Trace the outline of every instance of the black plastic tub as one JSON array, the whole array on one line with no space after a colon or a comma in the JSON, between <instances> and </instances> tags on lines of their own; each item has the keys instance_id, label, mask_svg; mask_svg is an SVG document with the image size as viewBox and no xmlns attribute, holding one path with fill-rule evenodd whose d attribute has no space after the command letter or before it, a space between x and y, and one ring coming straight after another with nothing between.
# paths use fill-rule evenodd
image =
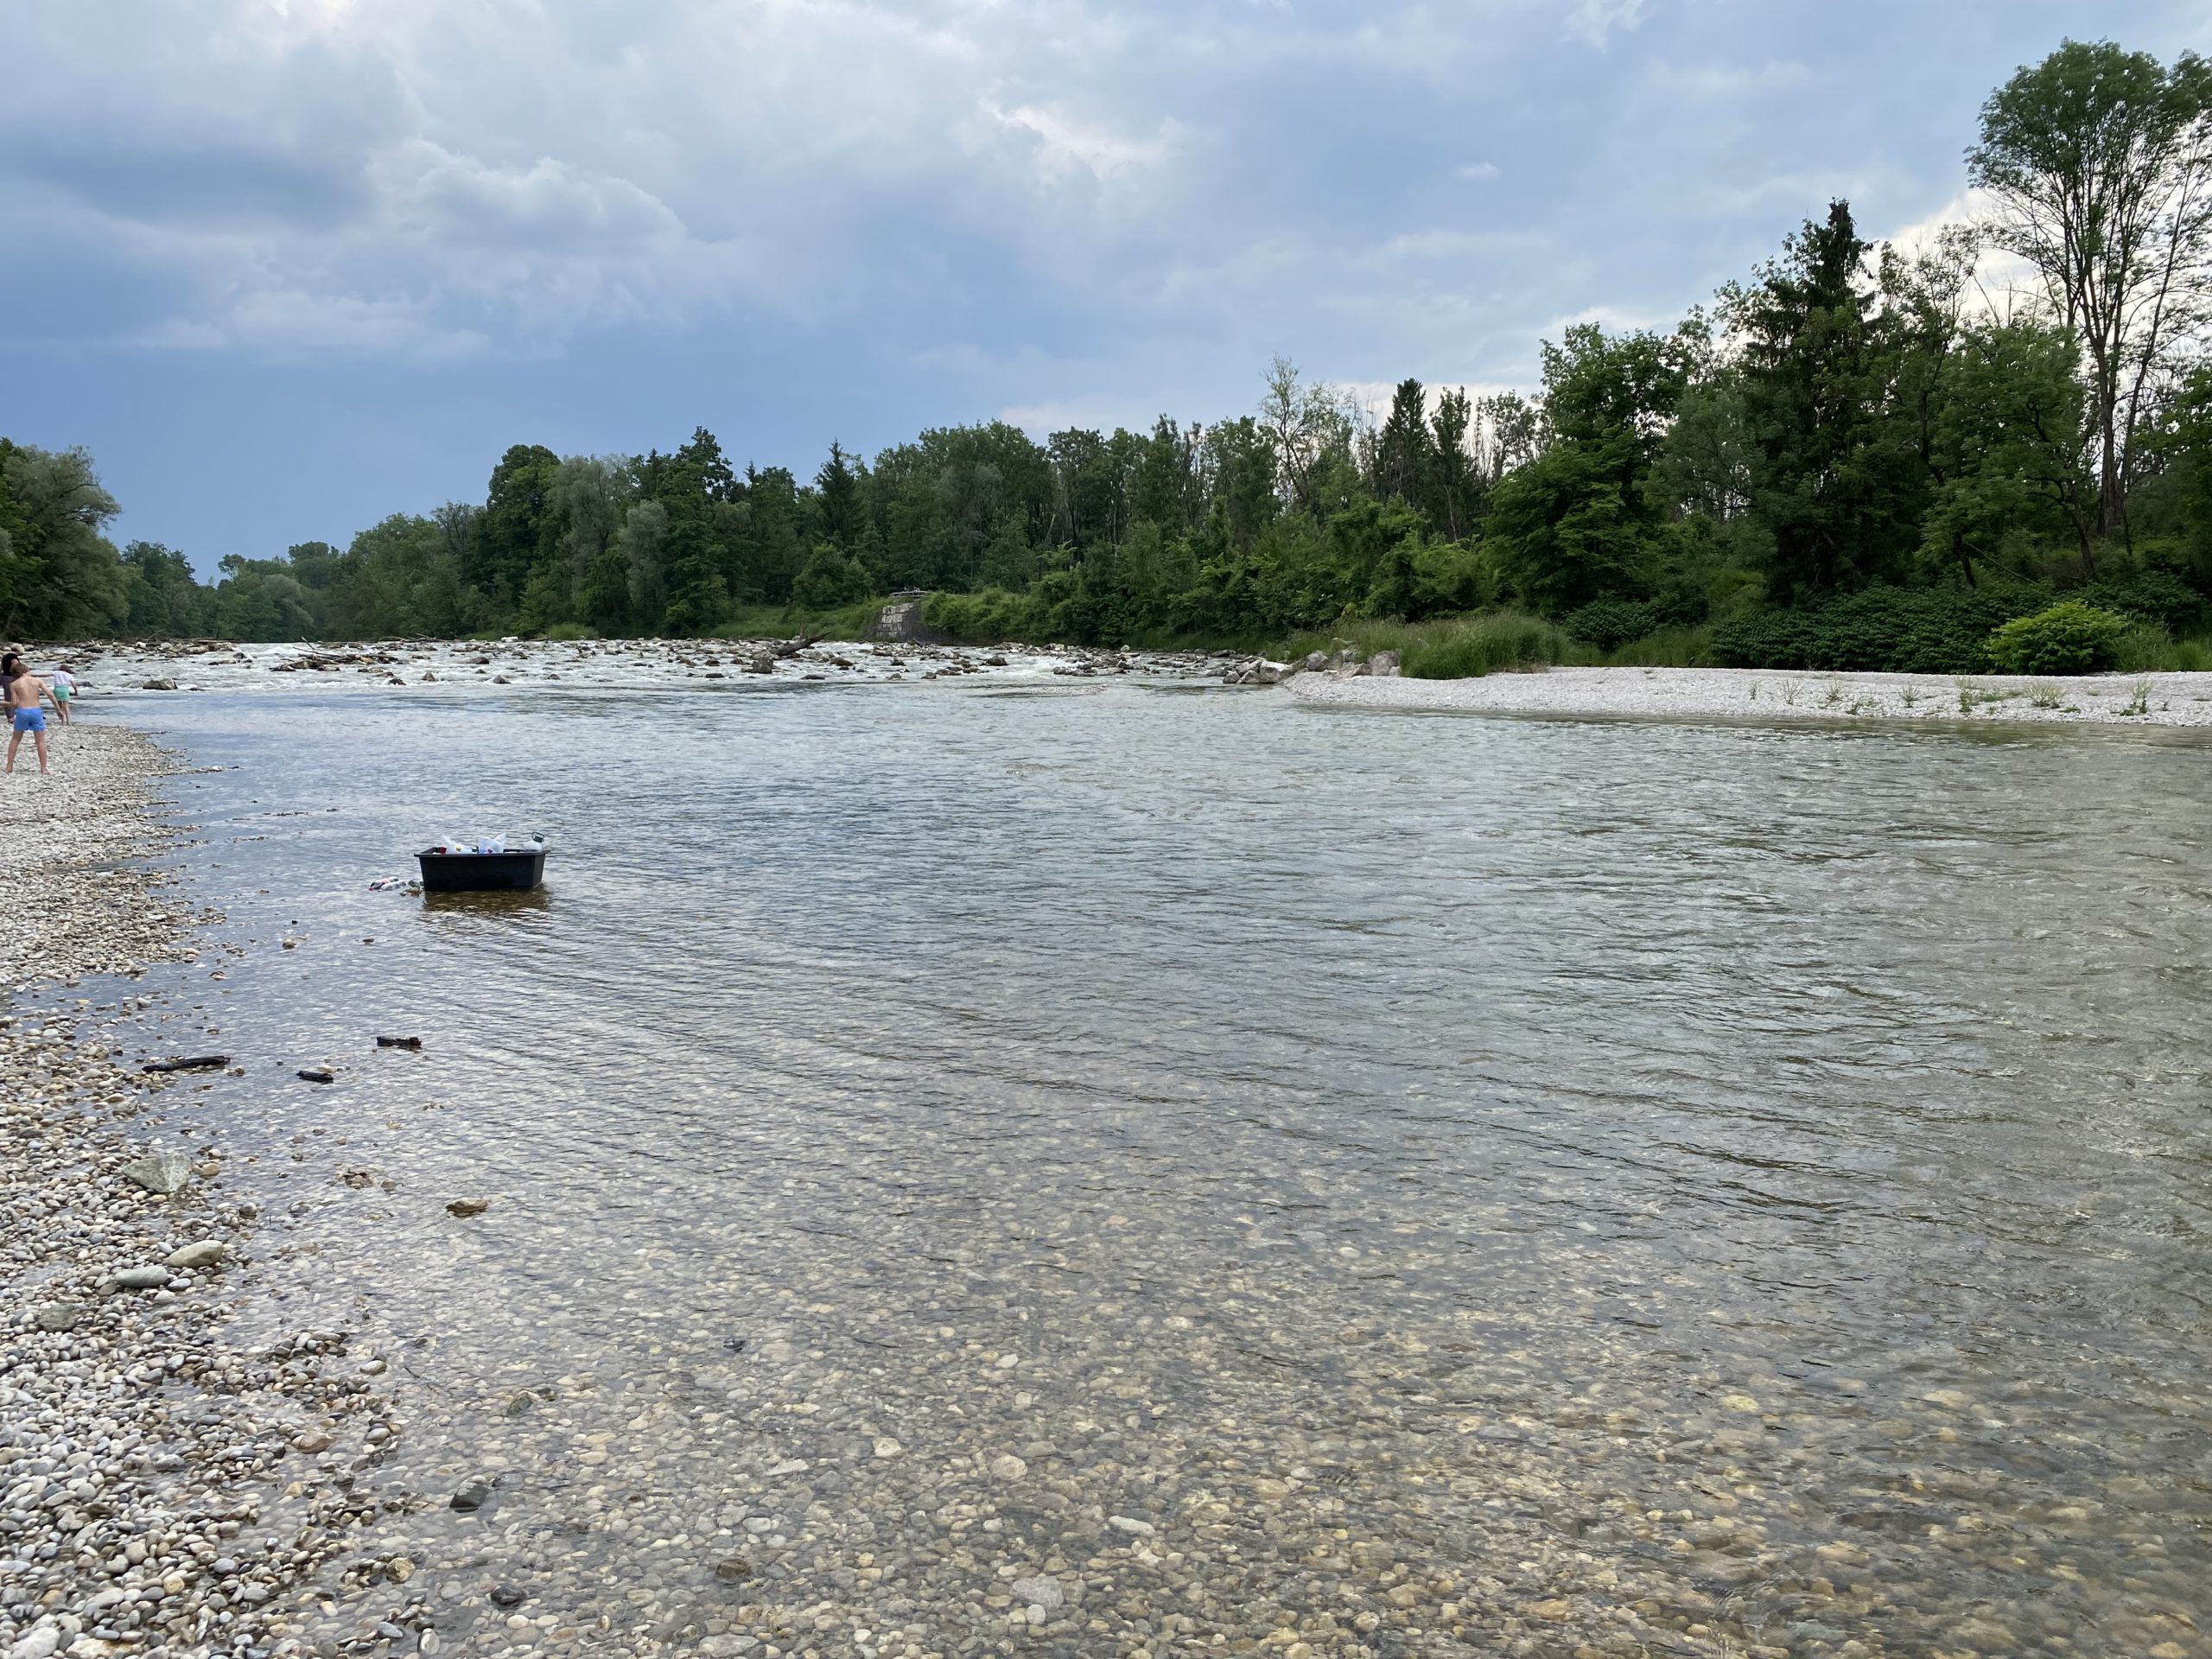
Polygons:
<instances>
[{"instance_id":1,"label":"black plastic tub","mask_svg":"<svg viewBox=\"0 0 2212 1659\"><path fill-rule=\"evenodd\" d=\"M546 849L543 845L531 845L524 849L489 854L426 849L417 855L424 892L437 893L531 890L540 887Z\"/></svg>"}]
</instances>

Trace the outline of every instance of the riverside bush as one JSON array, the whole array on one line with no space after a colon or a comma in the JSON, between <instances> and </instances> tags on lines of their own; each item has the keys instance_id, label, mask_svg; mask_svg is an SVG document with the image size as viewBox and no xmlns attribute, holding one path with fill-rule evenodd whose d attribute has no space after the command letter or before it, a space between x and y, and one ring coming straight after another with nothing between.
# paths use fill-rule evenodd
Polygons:
<instances>
[{"instance_id":1,"label":"riverside bush","mask_svg":"<svg viewBox=\"0 0 2212 1659\"><path fill-rule=\"evenodd\" d=\"M1600 652L1610 653L1652 632L1660 621L1654 606L1610 596L1595 601L1574 610L1563 618L1560 625L1571 637L1588 643Z\"/></svg>"},{"instance_id":2,"label":"riverside bush","mask_svg":"<svg viewBox=\"0 0 2212 1659\"><path fill-rule=\"evenodd\" d=\"M1974 673L1990 667L1988 643L1993 629L2050 606L2050 591L2035 588L1907 589L1877 586L1811 609L1756 613L1725 622L1713 630L1712 658L1721 666L1838 671L1893 671L1946 674Z\"/></svg>"},{"instance_id":3,"label":"riverside bush","mask_svg":"<svg viewBox=\"0 0 2212 1659\"><path fill-rule=\"evenodd\" d=\"M2071 599L2029 615L2013 619L1993 630L1986 645L1991 663L2003 672L2042 675L2079 675L2107 670L2116 665L2132 623L2126 615Z\"/></svg>"},{"instance_id":4,"label":"riverside bush","mask_svg":"<svg viewBox=\"0 0 2212 1659\"><path fill-rule=\"evenodd\" d=\"M986 588L975 593L963 594L940 592L931 594L924 602L923 618L925 627L956 642L984 644L1033 639L1046 632L1046 607L1030 594L1014 594L1001 588Z\"/></svg>"},{"instance_id":5,"label":"riverside bush","mask_svg":"<svg viewBox=\"0 0 2212 1659\"><path fill-rule=\"evenodd\" d=\"M1540 619L1516 612L1499 612L1467 619L1411 634L1403 650L1400 671L1407 677L1438 679L1475 677L1494 671L1545 666L1570 660L1571 643L1559 627Z\"/></svg>"},{"instance_id":6,"label":"riverside bush","mask_svg":"<svg viewBox=\"0 0 2212 1659\"><path fill-rule=\"evenodd\" d=\"M2205 598L2173 575L2164 571L2145 571L2130 575L2096 582L2073 596L2090 605L2158 625L2178 637L2198 626L2205 618Z\"/></svg>"}]
</instances>

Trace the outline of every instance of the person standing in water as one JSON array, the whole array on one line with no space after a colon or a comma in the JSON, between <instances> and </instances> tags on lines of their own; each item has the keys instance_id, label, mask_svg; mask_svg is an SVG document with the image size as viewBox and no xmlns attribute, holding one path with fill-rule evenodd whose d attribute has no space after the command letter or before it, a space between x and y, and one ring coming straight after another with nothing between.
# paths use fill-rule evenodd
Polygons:
<instances>
[{"instance_id":1,"label":"person standing in water","mask_svg":"<svg viewBox=\"0 0 2212 1659\"><path fill-rule=\"evenodd\" d=\"M68 665L63 662L48 678L48 688L51 693L58 721L62 727L71 723L71 702L76 693L76 683Z\"/></svg>"},{"instance_id":2,"label":"person standing in water","mask_svg":"<svg viewBox=\"0 0 2212 1659\"><path fill-rule=\"evenodd\" d=\"M41 774L49 772L43 701L51 696L44 682L30 672L19 656L10 652L0 664L0 680L4 680L6 704L12 728L3 771L12 774L20 747L26 732L33 735Z\"/></svg>"}]
</instances>

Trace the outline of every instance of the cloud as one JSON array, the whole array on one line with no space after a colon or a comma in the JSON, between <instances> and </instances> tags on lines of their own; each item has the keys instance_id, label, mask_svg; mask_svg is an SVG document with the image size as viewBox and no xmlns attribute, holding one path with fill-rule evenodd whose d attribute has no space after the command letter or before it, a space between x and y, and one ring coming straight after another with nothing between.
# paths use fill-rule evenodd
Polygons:
<instances>
[{"instance_id":1,"label":"cloud","mask_svg":"<svg viewBox=\"0 0 2212 1659\"><path fill-rule=\"evenodd\" d=\"M1567 35L1603 50L1613 32L1635 30L1641 22L1643 0L1576 0L1565 22Z\"/></svg>"},{"instance_id":2,"label":"cloud","mask_svg":"<svg viewBox=\"0 0 2212 1659\"><path fill-rule=\"evenodd\" d=\"M986 103L985 111L1002 126L1028 139L1040 176L1051 182L1078 170L1103 183L1141 169L1158 166L1168 159L1174 133L1174 123L1164 121L1152 137L1141 139L1123 135L1103 124L1084 122L1055 107L1027 105L1005 110Z\"/></svg>"},{"instance_id":3,"label":"cloud","mask_svg":"<svg viewBox=\"0 0 2212 1659\"><path fill-rule=\"evenodd\" d=\"M1959 188L1961 134L1988 86L2046 44L2044 23L1995 0L1866 0L1845 34L1804 9L1594 0L78 0L0 9L0 61L22 68L0 106L0 276L8 338L50 353L105 346L331 367L467 365L488 411L507 371L531 420L558 365L578 365L563 410L634 411L679 399L657 375L682 374L772 434L814 399L855 409L821 435L1011 410L1038 420L1217 416L1251 407L1260 367L1278 350L1344 381L1529 382L1539 339L1575 316L1662 325L1776 250L1784 232L1841 193L1869 225L1914 220ZM35 408L53 392L16 372L10 389ZM2170 52L2180 36L2145 26L2142 44Z\"/></svg>"},{"instance_id":4,"label":"cloud","mask_svg":"<svg viewBox=\"0 0 2212 1659\"><path fill-rule=\"evenodd\" d=\"M321 360L332 356L361 356L410 362L447 362L485 355L492 342L479 332L454 329L420 305L404 302L264 289L240 295L207 316L166 321L135 336L135 343L160 349L199 352L245 347L282 360Z\"/></svg>"}]
</instances>

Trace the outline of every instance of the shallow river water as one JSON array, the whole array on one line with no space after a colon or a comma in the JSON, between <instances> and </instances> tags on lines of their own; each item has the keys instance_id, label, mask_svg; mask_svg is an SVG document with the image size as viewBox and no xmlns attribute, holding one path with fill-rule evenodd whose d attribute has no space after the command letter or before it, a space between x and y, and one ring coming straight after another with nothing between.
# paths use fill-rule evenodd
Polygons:
<instances>
[{"instance_id":1,"label":"shallow river water","mask_svg":"<svg viewBox=\"0 0 2212 1659\"><path fill-rule=\"evenodd\" d=\"M204 960L147 1052L213 1027L247 1075L166 1098L170 1123L228 1153L227 1188L296 1222L262 1273L272 1329L347 1321L387 1332L397 1436L362 1478L435 1503L382 1522L363 1549L406 1559L443 1651L1165 1654L1821 1653L2198 1655L2212 1560L2212 1417L2205 1378L2212 1229L2212 748L2140 734L1792 729L1323 714L1253 691L1110 684L734 688L655 696L543 690L119 698L106 706L220 771L175 779L194 898L221 906L242 956ZM443 833L542 830L556 846L542 895L500 903L366 890ZM443 1500L474 1480L492 1497L467 1516ZM377 1033L420 1034L421 1054L372 1049Z\"/></svg>"}]
</instances>

